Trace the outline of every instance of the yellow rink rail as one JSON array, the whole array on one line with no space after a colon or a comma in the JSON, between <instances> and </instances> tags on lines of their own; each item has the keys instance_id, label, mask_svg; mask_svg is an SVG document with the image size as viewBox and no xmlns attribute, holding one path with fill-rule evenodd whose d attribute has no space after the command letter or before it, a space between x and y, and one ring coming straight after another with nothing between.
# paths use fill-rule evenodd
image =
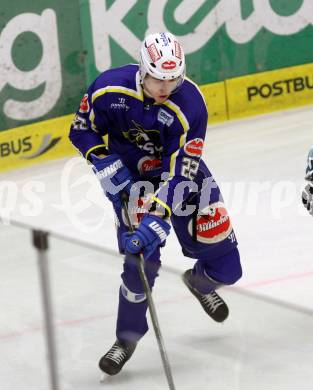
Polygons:
<instances>
[{"instance_id":1,"label":"yellow rink rail","mask_svg":"<svg viewBox=\"0 0 313 390\"><path fill-rule=\"evenodd\" d=\"M271 112L313 103L313 64L303 65L255 74L228 80L226 81L226 85L228 108L228 119L235 119L253 115Z\"/></svg>"},{"instance_id":2,"label":"yellow rink rail","mask_svg":"<svg viewBox=\"0 0 313 390\"><path fill-rule=\"evenodd\" d=\"M68 115L44 121L29 125L23 126L9 130L0 132L0 172L4 172L15 168L31 166L36 163L60 158L73 155L76 153L68 138L69 127L74 115Z\"/></svg>"}]
</instances>

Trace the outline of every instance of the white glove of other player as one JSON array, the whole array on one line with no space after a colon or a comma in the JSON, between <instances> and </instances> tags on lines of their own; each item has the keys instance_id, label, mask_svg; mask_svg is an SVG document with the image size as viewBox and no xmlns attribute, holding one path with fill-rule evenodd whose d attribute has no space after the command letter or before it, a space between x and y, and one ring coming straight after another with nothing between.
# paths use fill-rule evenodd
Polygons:
<instances>
[{"instance_id":1,"label":"white glove of other player","mask_svg":"<svg viewBox=\"0 0 313 390\"><path fill-rule=\"evenodd\" d=\"M306 174L305 179L309 182L306 186L302 193L302 201L305 207L312 216L313 214L313 147L308 154L307 163Z\"/></svg>"}]
</instances>

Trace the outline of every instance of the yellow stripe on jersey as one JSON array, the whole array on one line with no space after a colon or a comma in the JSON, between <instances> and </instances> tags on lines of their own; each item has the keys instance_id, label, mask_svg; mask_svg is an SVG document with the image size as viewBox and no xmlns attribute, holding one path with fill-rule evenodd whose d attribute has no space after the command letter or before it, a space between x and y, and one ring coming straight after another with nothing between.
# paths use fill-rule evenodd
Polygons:
<instances>
[{"instance_id":1,"label":"yellow stripe on jersey","mask_svg":"<svg viewBox=\"0 0 313 390\"><path fill-rule=\"evenodd\" d=\"M187 133L184 133L180 138L180 147L183 147L185 145Z\"/></svg>"},{"instance_id":2,"label":"yellow stripe on jersey","mask_svg":"<svg viewBox=\"0 0 313 390\"><path fill-rule=\"evenodd\" d=\"M174 111L183 128L185 134L189 129L189 123L187 119L183 113L180 109L180 107L170 100L166 100L166 101L162 103L162 104L166 106L173 111Z\"/></svg>"},{"instance_id":3,"label":"yellow stripe on jersey","mask_svg":"<svg viewBox=\"0 0 313 390\"><path fill-rule=\"evenodd\" d=\"M175 175L176 159L180 149L176 150L171 156L170 161L170 169L169 176L172 177Z\"/></svg>"},{"instance_id":4,"label":"yellow stripe on jersey","mask_svg":"<svg viewBox=\"0 0 313 390\"><path fill-rule=\"evenodd\" d=\"M93 109L92 109L89 115L89 119L91 123L91 128L95 131L97 131L97 129L94 123L95 116L94 111Z\"/></svg>"},{"instance_id":5,"label":"yellow stripe on jersey","mask_svg":"<svg viewBox=\"0 0 313 390\"><path fill-rule=\"evenodd\" d=\"M175 175L176 159L179 153L180 149L178 149L171 155L170 160L170 177ZM181 148L185 145L187 133L184 133L180 138L180 148Z\"/></svg>"},{"instance_id":6,"label":"yellow stripe on jersey","mask_svg":"<svg viewBox=\"0 0 313 390\"><path fill-rule=\"evenodd\" d=\"M100 96L101 96L107 93L120 93L137 99L141 101L143 101L143 95L142 91L140 92L124 87L120 86L119 86L107 86L107 87L96 90L92 95L92 103Z\"/></svg>"},{"instance_id":7,"label":"yellow stripe on jersey","mask_svg":"<svg viewBox=\"0 0 313 390\"><path fill-rule=\"evenodd\" d=\"M180 107L170 100L168 100L161 104L163 104L173 111L176 115L182 126L184 133L181 135L179 145L180 148L184 146L186 139L187 133L190 127L187 119L183 113L180 109ZM170 161L170 176L174 176L175 172L176 159L179 152L179 148L178 150L174 152L171 156Z\"/></svg>"},{"instance_id":8,"label":"yellow stripe on jersey","mask_svg":"<svg viewBox=\"0 0 313 390\"><path fill-rule=\"evenodd\" d=\"M202 98L205 105L207 105L205 98L203 94L198 85L189 78L187 77L185 77L185 80L187 80L192 84L195 86Z\"/></svg>"},{"instance_id":9,"label":"yellow stripe on jersey","mask_svg":"<svg viewBox=\"0 0 313 390\"><path fill-rule=\"evenodd\" d=\"M96 132L99 133L99 132L94 122L95 117L94 110L92 109L89 115L89 119L91 123L91 129ZM104 140L105 145L107 148L109 144L108 137L108 133L105 134L101 136Z\"/></svg>"}]
</instances>

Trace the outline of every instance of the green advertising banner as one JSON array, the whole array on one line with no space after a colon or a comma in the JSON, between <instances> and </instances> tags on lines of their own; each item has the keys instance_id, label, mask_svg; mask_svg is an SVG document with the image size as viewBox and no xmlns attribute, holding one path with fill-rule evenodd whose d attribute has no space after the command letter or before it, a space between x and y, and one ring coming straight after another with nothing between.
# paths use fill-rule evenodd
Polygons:
<instances>
[{"instance_id":1,"label":"green advertising banner","mask_svg":"<svg viewBox=\"0 0 313 390\"><path fill-rule=\"evenodd\" d=\"M6 129L74 112L87 85L101 72L112 67L131 62L137 62L140 44L145 35L152 32L167 30L178 36L185 50L187 63L187 75L201 85L230 79L241 76L313 62L313 0L307 0L90 0L18 1L2 0L0 18L0 130Z\"/></svg>"},{"instance_id":2,"label":"green advertising banner","mask_svg":"<svg viewBox=\"0 0 313 390\"><path fill-rule=\"evenodd\" d=\"M138 51L145 34L167 30L178 36L187 56L187 74L200 85L232 78L248 74L313 62L313 0L174 0L106 0L81 0L82 31L84 46L88 52L87 67L87 76L89 83L103 70L129 62L138 61Z\"/></svg>"},{"instance_id":3,"label":"green advertising banner","mask_svg":"<svg viewBox=\"0 0 313 390\"><path fill-rule=\"evenodd\" d=\"M80 36L80 14L77 0L63 0L46 1L34 0L30 2L20 1L1 0L0 27L0 130L6 129L25 124L73 112L79 103L79 97L85 88L85 82L84 53Z\"/></svg>"}]
</instances>

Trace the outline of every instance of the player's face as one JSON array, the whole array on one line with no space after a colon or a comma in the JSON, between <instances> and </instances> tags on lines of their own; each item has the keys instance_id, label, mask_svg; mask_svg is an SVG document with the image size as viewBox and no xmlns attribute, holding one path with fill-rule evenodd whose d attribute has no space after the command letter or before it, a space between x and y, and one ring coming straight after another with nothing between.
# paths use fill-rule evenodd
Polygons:
<instances>
[{"instance_id":1,"label":"player's face","mask_svg":"<svg viewBox=\"0 0 313 390\"><path fill-rule=\"evenodd\" d=\"M143 86L144 90L145 91L158 103L162 103L166 100L167 100L170 95L176 87L179 81L179 78L168 80L160 80L153 77L149 75L147 75L144 80L143 82Z\"/></svg>"}]
</instances>

